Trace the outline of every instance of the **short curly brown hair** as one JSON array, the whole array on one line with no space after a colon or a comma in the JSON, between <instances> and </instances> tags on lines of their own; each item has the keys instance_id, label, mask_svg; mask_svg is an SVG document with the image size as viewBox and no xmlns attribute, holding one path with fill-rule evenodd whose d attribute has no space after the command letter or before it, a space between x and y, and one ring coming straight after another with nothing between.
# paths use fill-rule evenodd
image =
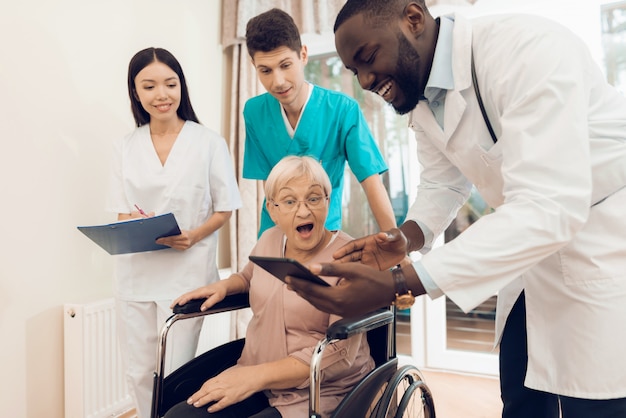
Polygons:
<instances>
[{"instance_id":1,"label":"short curly brown hair","mask_svg":"<svg viewBox=\"0 0 626 418\"><path fill-rule=\"evenodd\" d=\"M258 15L249 20L246 27L246 45L250 56L253 60L255 52L269 52L283 46L287 47L297 53L300 53L302 46L299 30L291 16L281 9L275 8Z\"/></svg>"}]
</instances>

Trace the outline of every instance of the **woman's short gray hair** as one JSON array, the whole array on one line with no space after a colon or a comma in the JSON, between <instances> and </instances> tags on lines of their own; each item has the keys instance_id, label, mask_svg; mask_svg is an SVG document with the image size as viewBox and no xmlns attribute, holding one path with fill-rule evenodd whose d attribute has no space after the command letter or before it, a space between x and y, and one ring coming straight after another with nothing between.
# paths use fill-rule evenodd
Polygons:
<instances>
[{"instance_id":1,"label":"woman's short gray hair","mask_svg":"<svg viewBox=\"0 0 626 418\"><path fill-rule=\"evenodd\" d=\"M265 195L267 200L272 200L280 189L289 181L295 178L304 177L315 183L319 183L323 188L327 196L330 196L332 189L330 180L326 172L320 163L314 158L307 156L287 156L280 160L272 169L265 183Z\"/></svg>"}]
</instances>

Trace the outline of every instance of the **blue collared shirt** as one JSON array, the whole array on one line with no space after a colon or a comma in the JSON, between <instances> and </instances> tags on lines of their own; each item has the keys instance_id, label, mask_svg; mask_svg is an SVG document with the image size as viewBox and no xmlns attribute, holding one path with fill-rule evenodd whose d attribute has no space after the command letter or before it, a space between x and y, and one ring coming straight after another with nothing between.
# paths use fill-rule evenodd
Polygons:
<instances>
[{"instance_id":1,"label":"blue collared shirt","mask_svg":"<svg viewBox=\"0 0 626 418\"><path fill-rule=\"evenodd\" d=\"M452 69L452 36L454 24L454 20L449 16L440 17L439 32L430 74L424 92L424 96L439 125L443 130L443 122L444 108L446 92L454 88L454 81Z\"/></svg>"}]
</instances>

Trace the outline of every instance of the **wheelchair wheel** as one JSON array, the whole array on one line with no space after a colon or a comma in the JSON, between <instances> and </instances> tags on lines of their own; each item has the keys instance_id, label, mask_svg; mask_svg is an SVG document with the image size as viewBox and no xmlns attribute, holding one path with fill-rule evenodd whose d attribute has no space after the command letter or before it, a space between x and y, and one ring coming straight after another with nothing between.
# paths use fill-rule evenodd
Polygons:
<instances>
[{"instance_id":1,"label":"wheelchair wheel","mask_svg":"<svg viewBox=\"0 0 626 418\"><path fill-rule=\"evenodd\" d=\"M378 412L377 418L435 418L435 411L432 395L421 374L418 369L413 366L407 365L397 370L389 382L384 393L381 398L380 405L381 407Z\"/></svg>"}]
</instances>

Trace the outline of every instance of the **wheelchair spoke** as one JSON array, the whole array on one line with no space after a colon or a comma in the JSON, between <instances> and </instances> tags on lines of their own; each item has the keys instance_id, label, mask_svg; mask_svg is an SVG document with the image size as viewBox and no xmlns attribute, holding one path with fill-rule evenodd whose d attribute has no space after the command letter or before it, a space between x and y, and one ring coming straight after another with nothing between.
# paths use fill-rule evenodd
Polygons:
<instances>
[{"instance_id":1,"label":"wheelchair spoke","mask_svg":"<svg viewBox=\"0 0 626 418\"><path fill-rule=\"evenodd\" d=\"M376 417L379 418L435 418L435 414L433 401L431 393L418 370L412 366L405 366L397 371L393 378L390 381L386 391L381 400L381 409Z\"/></svg>"}]
</instances>

